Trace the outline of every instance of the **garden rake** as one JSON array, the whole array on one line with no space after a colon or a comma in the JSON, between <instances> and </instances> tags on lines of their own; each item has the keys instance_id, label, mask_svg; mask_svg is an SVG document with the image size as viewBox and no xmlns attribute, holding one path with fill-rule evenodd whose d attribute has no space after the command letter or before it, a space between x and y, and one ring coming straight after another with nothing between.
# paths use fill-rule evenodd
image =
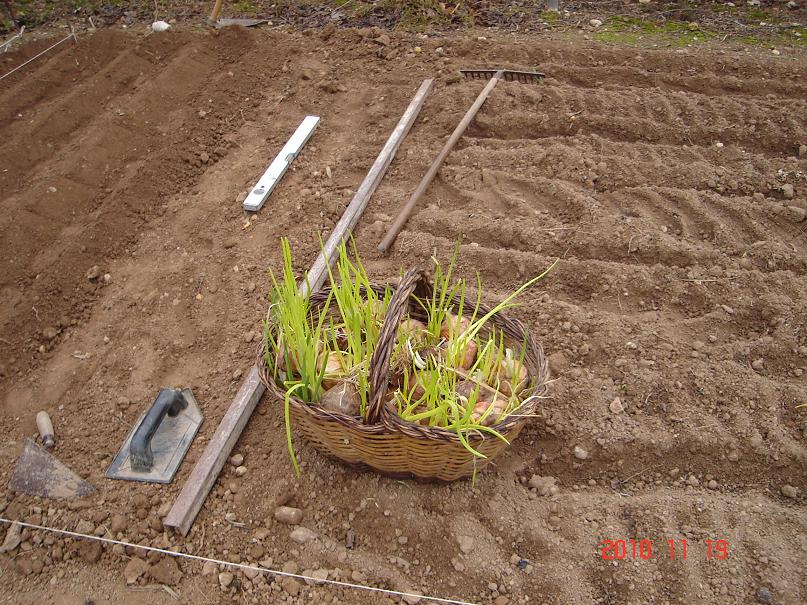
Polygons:
<instances>
[{"instance_id":1,"label":"garden rake","mask_svg":"<svg viewBox=\"0 0 807 605\"><path fill-rule=\"evenodd\" d=\"M544 77L544 73L527 71L518 71L503 69L466 69L459 72L468 79L485 79L489 81L453 132L438 155L433 162L406 204L397 217L378 247L380 253L386 253L412 213L417 202L427 189L433 180L446 158L476 115L490 93L500 80L515 81L526 83L540 83Z\"/></svg>"}]
</instances>

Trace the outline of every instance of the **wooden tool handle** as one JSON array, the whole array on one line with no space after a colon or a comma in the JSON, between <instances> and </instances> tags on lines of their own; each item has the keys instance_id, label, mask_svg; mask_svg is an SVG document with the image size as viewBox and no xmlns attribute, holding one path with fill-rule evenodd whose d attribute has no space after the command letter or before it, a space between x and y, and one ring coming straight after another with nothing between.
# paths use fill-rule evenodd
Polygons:
<instances>
[{"instance_id":1,"label":"wooden tool handle","mask_svg":"<svg viewBox=\"0 0 807 605\"><path fill-rule=\"evenodd\" d=\"M463 134L499 80L499 73L491 78L455 129L441 151L433 162L406 204L397 217L378 247L380 253L386 253L393 243L412 213L416 204L430 185L446 158Z\"/></svg>"},{"instance_id":2,"label":"wooden tool handle","mask_svg":"<svg viewBox=\"0 0 807 605\"><path fill-rule=\"evenodd\" d=\"M41 411L37 413L36 420L36 425L45 448L49 449L54 446L55 435L52 423L47 412L45 411Z\"/></svg>"},{"instance_id":3,"label":"wooden tool handle","mask_svg":"<svg viewBox=\"0 0 807 605\"><path fill-rule=\"evenodd\" d=\"M216 0L210 16L208 20L209 25L214 25L218 20L220 16L222 10L223 4L223 0Z\"/></svg>"}]
</instances>

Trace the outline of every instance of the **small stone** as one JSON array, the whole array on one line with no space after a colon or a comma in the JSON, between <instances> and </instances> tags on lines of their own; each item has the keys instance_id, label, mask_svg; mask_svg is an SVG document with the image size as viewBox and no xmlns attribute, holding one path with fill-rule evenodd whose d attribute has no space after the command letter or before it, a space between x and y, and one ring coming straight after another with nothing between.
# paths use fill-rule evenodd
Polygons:
<instances>
[{"instance_id":1,"label":"small stone","mask_svg":"<svg viewBox=\"0 0 807 605\"><path fill-rule=\"evenodd\" d=\"M78 533L87 535L92 533L95 528L93 524L90 521L82 519L77 523L75 531Z\"/></svg>"},{"instance_id":2,"label":"small stone","mask_svg":"<svg viewBox=\"0 0 807 605\"><path fill-rule=\"evenodd\" d=\"M254 282L249 282L247 286L247 292L250 293L254 292L256 288L256 283Z\"/></svg>"},{"instance_id":3,"label":"small stone","mask_svg":"<svg viewBox=\"0 0 807 605\"><path fill-rule=\"evenodd\" d=\"M781 492L783 496L787 498L794 499L798 497L798 488L795 487L788 484L781 486Z\"/></svg>"},{"instance_id":4,"label":"small stone","mask_svg":"<svg viewBox=\"0 0 807 605\"><path fill-rule=\"evenodd\" d=\"M362 583L367 580L367 576L362 571L358 570L353 570L351 573L351 579L355 582Z\"/></svg>"},{"instance_id":5,"label":"small stone","mask_svg":"<svg viewBox=\"0 0 807 605\"><path fill-rule=\"evenodd\" d=\"M235 474L240 477L245 475L247 472L247 467L242 465L238 466L235 470Z\"/></svg>"},{"instance_id":6,"label":"small stone","mask_svg":"<svg viewBox=\"0 0 807 605\"><path fill-rule=\"evenodd\" d=\"M787 199L793 199L795 193L794 188L792 184L787 183L787 184L782 185L781 189L783 196Z\"/></svg>"},{"instance_id":7,"label":"small stone","mask_svg":"<svg viewBox=\"0 0 807 605\"><path fill-rule=\"evenodd\" d=\"M714 490L718 488L718 483L715 479L711 479L707 484L708 489Z\"/></svg>"},{"instance_id":8,"label":"small stone","mask_svg":"<svg viewBox=\"0 0 807 605\"><path fill-rule=\"evenodd\" d=\"M242 369L237 369L233 372L232 377L232 381L236 381L240 379L243 373Z\"/></svg>"},{"instance_id":9,"label":"small stone","mask_svg":"<svg viewBox=\"0 0 807 605\"><path fill-rule=\"evenodd\" d=\"M764 361L762 358L758 358L751 363L751 367L756 371L761 372L764 368Z\"/></svg>"},{"instance_id":10,"label":"small stone","mask_svg":"<svg viewBox=\"0 0 807 605\"><path fill-rule=\"evenodd\" d=\"M219 584L222 590L226 590L232 583L234 578L233 574L229 572L220 572L218 578Z\"/></svg>"},{"instance_id":11,"label":"small stone","mask_svg":"<svg viewBox=\"0 0 807 605\"><path fill-rule=\"evenodd\" d=\"M217 564L211 561L206 561L203 566L202 571L202 576L207 576L216 573L217 569Z\"/></svg>"},{"instance_id":12,"label":"small stone","mask_svg":"<svg viewBox=\"0 0 807 605\"><path fill-rule=\"evenodd\" d=\"M736 450L731 450L728 454L727 456L728 460L732 462L736 462L739 460L740 456L739 452Z\"/></svg>"},{"instance_id":13,"label":"small stone","mask_svg":"<svg viewBox=\"0 0 807 605\"><path fill-rule=\"evenodd\" d=\"M304 544L316 538L317 534L313 531L308 528L300 526L294 529L290 534L290 539L295 542L299 544Z\"/></svg>"},{"instance_id":14,"label":"small stone","mask_svg":"<svg viewBox=\"0 0 807 605\"><path fill-rule=\"evenodd\" d=\"M88 270L86 274L86 278L91 281L97 280L101 275L100 269L96 264Z\"/></svg>"},{"instance_id":15,"label":"small stone","mask_svg":"<svg viewBox=\"0 0 807 605\"><path fill-rule=\"evenodd\" d=\"M787 215L790 220L794 222L799 222L804 221L807 216L807 211L803 208L796 206L786 206Z\"/></svg>"},{"instance_id":16,"label":"small stone","mask_svg":"<svg viewBox=\"0 0 807 605\"><path fill-rule=\"evenodd\" d=\"M472 537L468 536L460 536L457 538L459 546L461 552L465 554L469 554L473 549L474 541Z\"/></svg>"},{"instance_id":17,"label":"small stone","mask_svg":"<svg viewBox=\"0 0 807 605\"><path fill-rule=\"evenodd\" d=\"M798 157L802 158L806 156L807 154L807 145L803 144L801 144L798 149Z\"/></svg>"},{"instance_id":18,"label":"small stone","mask_svg":"<svg viewBox=\"0 0 807 605\"><path fill-rule=\"evenodd\" d=\"M302 586L300 582L293 578L289 577L284 577L281 581L281 586L284 591L288 594L293 597L298 595L300 591Z\"/></svg>"},{"instance_id":19,"label":"small stone","mask_svg":"<svg viewBox=\"0 0 807 605\"><path fill-rule=\"evenodd\" d=\"M274 514L274 518L278 521L282 523L295 525L300 523L303 517L303 512L301 509L285 506L276 507Z\"/></svg>"},{"instance_id":20,"label":"small stone","mask_svg":"<svg viewBox=\"0 0 807 605\"><path fill-rule=\"evenodd\" d=\"M101 543L96 541L84 541L79 544L78 549L78 555L85 563L95 563L100 559L102 552Z\"/></svg>"},{"instance_id":21,"label":"small stone","mask_svg":"<svg viewBox=\"0 0 807 605\"><path fill-rule=\"evenodd\" d=\"M229 522L231 523L236 521L237 517L236 513L232 512L228 512L225 516L225 521Z\"/></svg>"},{"instance_id":22,"label":"small stone","mask_svg":"<svg viewBox=\"0 0 807 605\"><path fill-rule=\"evenodd\" d=\"M176 558L168 556L163 558L156 564L151 566L148 571L148 575L156 582L170 586L174 586L179 584L183 575L181 570L178 565Z\"/></svg>"},{"instance_id":23,"label":"small stone","mask_svg":"<svg viewBox=\"0 0 807 605\"><path fill-rule=\"evenodd\" d=\"M389 46L391 43L391 39L389 35L382 33L372 41L383 46Z\"/></svg>"},{"instance_id":24,"label":"small stone","mask_svg":"<svg viewBox=\"0 0 807 605\"><path fill-rule=\"evenodd\" d=\"M597 28L602 26L603 25L603 21L599 19L591 19L589 23L593 27Z\"/></svg>"},{"instance_id":25,"label":"small stone","mask_svg":"<svg viewBox=\"0 0 807 605\"><path fill-rule=\"evenodd\" d=\"M248 331L244 336L244 341L247 343L253 342L253 339L254 341L256 335L254 331Z\"/></svg>"},{"instance_id":26,"label":"small stone","mask_svg":"<svg viewBox=\"0 0 807 605\"><path fill-rule=\"evenodd\" d=\"M0 547L0 553L5 553L10 552L17 548L21 541L21 535L22 527L19 522L14 522L8 529L3 543Z\"/></svg>"},{"instance_id":27,"label":"small stone","mask_svg":"<svg viewBox=\"0 0 807 605\"><path fill-rule=\"evenodd\" d=\"M687 479L687 484L691 486L696 487L700 485L700 482L695 475L690 475Z\"/></svg>"},{"instance_id":28,"label":"small stone","mask_svg":"<svg viewBox=\"0 0 807 605\"><path fill-rule=\"evenodd\" d=\"M624 407L619 397L615 397L610 403L609 406L609 410L614 414L619 414L624 411Z\"/></svg>"},{"instance_id":29,"label":"small stone","mask_svg":"<svg viewBox=\"0 0 807 605\"><path fill-rule=\"evenodd\" d=\"M236 454L232 456L231 456L229 460L230 464L233 466L238 467L242 465L244 461L244 456L241 454Z\"/></svg>"},{"instance_id":30,"label":"small stone","mask_svg":"<svg viewBox=\"0 0 807 605\"><path fill-rule=\"evenodd\" d=\"M112 278L111 274L107 273L105 273L102 278L102 282L106 285L110 284L112 282Z\"/></svg>"},{"instance_id":31,"label":"small stone","mask_svg":"<svg viewBox=\"0 0 807 605\"><path fill-rule=\"evenodd\" d=\"M585 460L589 457L589 453L585 449L578 445L574 447L574 457L581 460Z\"/></svg>"},{"instance_id":32,"label":"small stone","mask_svg":"<svg viewBox=\"0 0 807 605\"><path fill-rule=\"evenodd\" d=\"M311 573L311 577L321 581L327 580L329 573L327 569L317 569Z\"/></svg>"},{"instance_id":33,"label":"small stone","mask_svg":"<svg viewBox=\"0 0 807 605\"><path fill-rule=\"evenodd\" d=\"M493 605L509 605L510 601L510 599L504 595L500 595L493 601Z\"/></svg>"},{"instance_id":34,"label":"small stone","mask_svg":"<svg viewBox=\"0 0 807 605\"><path fill-rule=\"evenodd\" d=\"M766 587L760 587L756 592L756 598L758 602L765 604L773 604L773 596L770 590Z\"/></svg>"},{"instance_id":35,"label":"small stone","mask_svg":"<svg viewBox=\"0 0 807 605\"><path fill-rule=\"evenodd\" d=\"M142 559L135 557L130 560L125 567L123 573L127 586L136 583L139 578L148 571L148 564Z\"/></svg>"},{"instance_id":36,"label":"small stone","mask_svg":"<svg viewBox=\"0 0 807 605\"><path fill-rule=\"evenodd\" d=\"M551 495L556 482L555 478L551 476L547 476L543 477L538 475L532 475L528 482L528 487L535 489L538 494L542 496Z\"/></svg>"},{"instance_id":37,"label":"small stone","mask_svg":"<svg viewBox=\"0 0 807 605\"><path fill-rule=\"evenodd\" d=\"M26 576L30 575L33 571L33 567L30 560L26 558L17 559L14 563L16 569L21 575Z\"/></svg>"}]
</instances>

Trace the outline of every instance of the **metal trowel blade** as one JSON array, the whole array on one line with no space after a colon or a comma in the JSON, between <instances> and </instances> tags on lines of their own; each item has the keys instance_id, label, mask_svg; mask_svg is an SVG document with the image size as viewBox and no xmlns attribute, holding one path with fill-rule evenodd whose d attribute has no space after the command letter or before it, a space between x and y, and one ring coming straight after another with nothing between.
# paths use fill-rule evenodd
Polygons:
<instances>
[{"instance_id":1,"label":"metal trowel blade","mask_svg":"<svg viewBox=\"0 0 807 605\"><path fill-rule=\"evenodd\" d=\"M46 450L26 437L22 452L9 482L9 488L13 491L41 497L63 499L78 498L86 496L94 492L95 488L80 477Z\"/></svg>"}]
</instances>

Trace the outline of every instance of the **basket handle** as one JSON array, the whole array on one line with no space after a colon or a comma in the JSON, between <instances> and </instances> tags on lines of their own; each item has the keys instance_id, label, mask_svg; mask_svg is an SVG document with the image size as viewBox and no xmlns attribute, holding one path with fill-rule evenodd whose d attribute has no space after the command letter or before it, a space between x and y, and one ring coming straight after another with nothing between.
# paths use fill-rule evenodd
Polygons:
<instances>
[{"instance_id":1,"label":"basket handle","mask_svg":"<svg viewBox=\"0 0 807 605\"><path fill-rule=\"evenodd\" d=\"M370 361L369 370L370 375L369 394L368 402L365 414L365 424L376 424L380 422L383 409L383 401L387 388L390 362L395 343L400 322L408 310L410 295L415 291L422 274L420 269L414 268L407 271L400 280L395 292L391 298L385 318L379 336L379 342Z\"/></svg>"}]
</instances>

